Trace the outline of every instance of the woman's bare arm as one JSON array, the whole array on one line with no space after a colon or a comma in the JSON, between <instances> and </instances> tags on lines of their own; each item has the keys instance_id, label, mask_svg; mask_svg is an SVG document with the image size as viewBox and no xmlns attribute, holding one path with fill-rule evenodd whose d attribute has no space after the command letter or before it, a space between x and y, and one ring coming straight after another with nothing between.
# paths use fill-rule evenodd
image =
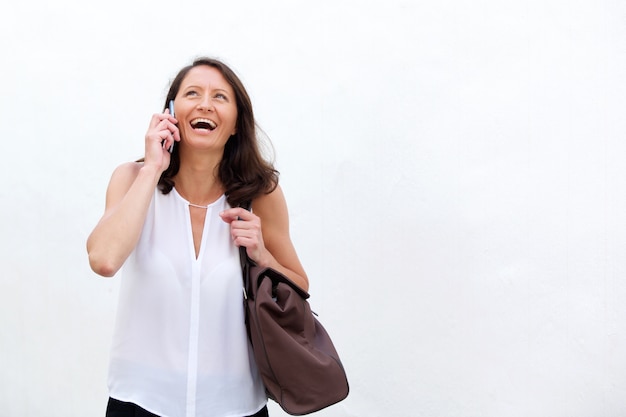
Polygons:
<instances>
[{"instance_id":1,"label":"woman's bare arm","mask_svg":"<svg viewBox=\"0 0 626 417\"><path fill-rule=\"evenodd\" d=\"M153 194L160 175L157 169L152 169L139 163L128 163L120 166L114 171L107 190L105 213L90 235L87 241L87 248L91 269L100 275L107 277L113 276L121 267L134 248L138 241Z\"/></svg>"}]
</instances>

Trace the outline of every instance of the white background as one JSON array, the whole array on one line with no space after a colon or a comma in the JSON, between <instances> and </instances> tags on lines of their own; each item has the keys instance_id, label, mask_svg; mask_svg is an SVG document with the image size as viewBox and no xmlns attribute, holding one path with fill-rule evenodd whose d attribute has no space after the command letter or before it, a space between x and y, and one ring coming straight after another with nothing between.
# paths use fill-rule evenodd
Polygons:
<instances>
[{"instance_id":1,"label":"white background","mask_svg":"<svg viewBox=\"0 0 626 417\"><path fill-rule=\"evenodd\" d=\"M334 339L349 374L351 393L346 401L317 414L330 417L481 416L626 416L626 149L626 4L620 0L268 1L35 1L2 6L0 108L2 132L0 239L0 415L15 417L70 417L103 416L107 397L106 372L119 280L98 278L88 267L84 241L102 213L106 184L116 165L142 156L143 136L152 113L161 109L169 80L198 54L221 57L237 71L251 93L258 121L271 139L290 209L293 239L311 280L312 305ZM272 416L285 415L272 405Z\"/></svg>"}]
</instances>

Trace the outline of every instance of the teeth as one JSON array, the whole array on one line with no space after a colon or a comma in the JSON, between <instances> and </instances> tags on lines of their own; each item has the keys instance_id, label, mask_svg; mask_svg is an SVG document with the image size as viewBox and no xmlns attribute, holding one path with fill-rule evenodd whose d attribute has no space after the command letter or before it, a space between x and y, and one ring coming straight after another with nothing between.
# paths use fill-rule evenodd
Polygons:
<instances>
[{"instance_id":1,"label":"teeth","mask_svg":"<svg viewBox=\"0 0 626 417\"><path fill-rule=\"evenodd\" d=\"M208 125L209 129L212 130L216 128L217 124L213 121L209 119L202 118L198 118L191 121L191 125L195 128L198 125L202 123Z\"/></svg>"}]
</instances>

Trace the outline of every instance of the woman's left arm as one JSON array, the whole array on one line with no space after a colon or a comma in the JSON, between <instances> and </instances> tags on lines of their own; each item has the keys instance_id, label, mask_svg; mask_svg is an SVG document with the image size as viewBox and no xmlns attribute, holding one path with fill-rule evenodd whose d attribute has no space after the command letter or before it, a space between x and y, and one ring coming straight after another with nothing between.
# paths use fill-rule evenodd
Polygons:
<instances>
[{"instance_id":1,"label":"woman's left arm","mask_svg":"<svg viewBox=\"0 0 626 417\"><path fill-rule=\"evenodd\" d=\"M275 190L269 194L262 195L253 201L253 213L241 208L232 208L221 213L222 219L231 224L231 235L236 245L246 247L248 256L260 266L273 268L288 277L307 292L310 284L291 241L289 231L289 219L286 201L281 188L277 186Z\"/></svg>"}]
</instances>

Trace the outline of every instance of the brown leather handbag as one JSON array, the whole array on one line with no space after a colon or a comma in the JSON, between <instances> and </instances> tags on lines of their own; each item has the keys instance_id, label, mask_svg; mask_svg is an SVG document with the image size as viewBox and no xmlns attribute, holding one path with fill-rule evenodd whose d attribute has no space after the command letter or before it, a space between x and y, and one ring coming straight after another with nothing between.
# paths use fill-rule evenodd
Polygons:
<instances>
[{"instance_id":1,"label":"brown leather handbag","mask_svg":"<svg viewBox=\"0 0 626 417\"><path fill-rule=\"evenodd\" d=\"M255 360L269 397L280 405L283 410L291 415L302 415L314 412L343 400L348 396L349 388L345 371L335 348L327 332L311 311L308 301L309 294L300 288L287 277L275 270L257 266L247 255L245 247L240 247L240 254L244 284L244 304L248 334L254 352Z\"/></svg>"}]
</instances>

